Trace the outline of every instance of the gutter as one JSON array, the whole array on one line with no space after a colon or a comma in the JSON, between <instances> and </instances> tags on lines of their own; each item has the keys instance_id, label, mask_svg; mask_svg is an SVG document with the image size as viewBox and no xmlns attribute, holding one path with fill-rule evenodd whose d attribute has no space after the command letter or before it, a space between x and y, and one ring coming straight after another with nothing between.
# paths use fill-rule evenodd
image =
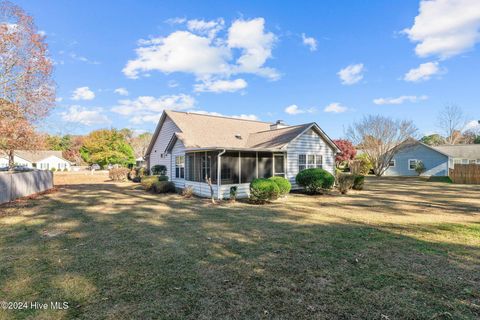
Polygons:
<instances>
[{"instance_id":1,"label":"gutter","mask_svg":"<svg viewBox=\"0 0 480 320\"><path fill-rule=\"evenodd\" d=\"M226 149L223 149L217 156L217 196L218 200L221 200L220 193L221 174L221 157L226 151Z\"/></svg>"}]
</instances>

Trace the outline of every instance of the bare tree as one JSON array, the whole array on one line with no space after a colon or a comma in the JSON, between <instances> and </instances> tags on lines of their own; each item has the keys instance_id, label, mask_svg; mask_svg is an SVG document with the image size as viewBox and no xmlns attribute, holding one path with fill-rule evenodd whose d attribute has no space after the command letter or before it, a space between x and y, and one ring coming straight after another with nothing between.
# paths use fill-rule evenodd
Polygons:
<instances>
[{"instance_id":1,"label":"bare tree","mask_svg":"<svg viewBox=\"0 0 480 320\"><path fill-rule=\"evenodd\" d=\"M47 55L47 46L44 41L44 37L38 33L33 22L33 18L25 13L21 8L8 1L0 0L0 122L0 138L1 136L0 149L9 155L10 170L12 169L13 159L13 150L18 148L27 149L34 149L40 146L36 142L34 124L46 116L49 110L54 105L55 89L52 77L52 62Z\"/></svg>"},{"instance_id":2,"label":"bare tree","mask_svg":"<svg viewBox=\"0 0 480 320\"><path fill-rule=\"evenodd\" d=\"M364 117L362 120L350 126L347 131L347 137L360 149L366 154L373 165L374 174L378 176L383 175L394 155L397 147L401 144L409 141L409 139L416 136L417 129L412 121L400 120L394 120L390 118L378 115L370 115Z\"/></svg>"},{"instance_id":3,"label":"bare tree","mask_svg":"<svg viewBox=\"0 0 480 320\"><path fill-rule=\"evenodd\" d=\"M462 136L461 131L465 125L465 120L464 115L462 110L459 106L452 104L445 106L443 110L442 109L438 115L437 122L438 127L446 138L446 142L449 144L455 144L460 141Z\"/></svg>"}]
</instances>

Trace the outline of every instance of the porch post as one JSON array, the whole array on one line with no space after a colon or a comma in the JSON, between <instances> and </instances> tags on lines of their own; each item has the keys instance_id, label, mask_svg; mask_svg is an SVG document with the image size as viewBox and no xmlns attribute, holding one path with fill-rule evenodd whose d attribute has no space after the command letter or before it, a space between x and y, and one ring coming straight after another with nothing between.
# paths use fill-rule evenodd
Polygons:
<instances>
[{"instance_id":1,"label":"porch post","mask_svg":"<svg viewBox=\"0 0 480 320\"><path fill-rule=\"evenodd\" d=\"M272 178L275 174L275 155L272 151Z\"/></svg>"},{"instance_id":2,"label":"porch post","mask_svg":"<svg viewBox=\"0 0 480 320\"><path fill-rule=\"evenodd\" d=\"M256 153L256 176L257 180L259 176L258 174L259 172L258 163L258 150Z\"/></svg>"},{"instance_id":3,"label":"porch post","mask_svg":"<svg viewBox=\"0 0 480 320\"><path fill-rule=\"evenodd\" d=\"M241 153L239 150L238 155L239 155L238 159L239 157L238 164L238 169L239 167L238 171L239 171L238 173L239 179L238 183L241 183Z\"/></svg>"}]
</instances>

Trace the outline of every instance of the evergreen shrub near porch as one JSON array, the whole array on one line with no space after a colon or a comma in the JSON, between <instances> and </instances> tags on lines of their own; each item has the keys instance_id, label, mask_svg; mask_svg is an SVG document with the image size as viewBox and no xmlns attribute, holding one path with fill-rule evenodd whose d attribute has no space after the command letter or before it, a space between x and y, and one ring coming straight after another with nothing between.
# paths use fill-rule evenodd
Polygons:
<instances>
[{"instance_id":1,"label":"evergreen shrub near porch","mask_svg":"<svg viewBox=\"0 0 480 320\"><path fill-rule=\"evenodd\" d=\"M275 200L279 197L280 193L280 189L276 183L273 180L264 178L259 178L253 180L250 184L250 200L255 203L262 204L271 201Z\"/></svg>"},{"instance_id":2,"label":"evergreen shrub near porch","mask_svg":"<svg viewBox=\"0 0 480 320\"><path fill-rule=\"evenodd\" d=\"M274 176L269 179L275 182L279 188L280 192L280 196L284 196L290 192L291 188L291 183L286 178L278 176Z\"/></svg>"},{"instance_id":3,"label":"evergreen shrub near porch","mask_svg":"<svg viewBox=\"0 0 480 320\"><path fill-rule=\"evenodd\" d=\"M332 174L325 170L320 168L309 168L301 171L297 174L296 179L297 184L303 187L308 194L322 194L324 191L332 188L335 182L335 178Z\"/></svg>"}]
</instances>

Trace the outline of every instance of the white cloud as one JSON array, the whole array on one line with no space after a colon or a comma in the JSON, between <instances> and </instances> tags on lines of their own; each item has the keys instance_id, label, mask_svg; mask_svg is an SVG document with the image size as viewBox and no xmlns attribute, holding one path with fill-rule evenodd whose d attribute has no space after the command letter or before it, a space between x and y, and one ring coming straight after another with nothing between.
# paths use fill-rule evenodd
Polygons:
<instances>
[{"instance_id":1,"label":"white cloud","mask_svg":"<svg viewBox=\"0 0 480 320\"><path fill-rule=\"evenodd\" d=\"M307 37L303 32L301 36L302 36L303 44L309 47L310 51L316 51L317 49L317 41L315 38L311 37Z\"/></svg>"},{"instance_id":2,"label":"white cloud","mask_svg":"<svg viewBox=\"0 0 480 320\"><path fill-rule=\"evenodd\" d=\"M78 61L84 62L90 64L96 65L100 64L100 62L95 60L92 60L86 57L82 56L79 55L74 52L70 52L72 53L69 53L70 58L71 58Z\"/></svg>"},{"instance_id":3,"label":"white cloud","mask_svg":"<svg viewBox=\"0 0 480 320\"><path fill-rule=\"evenodd\" d=\"M337 73L339 77L342 81L342 84L347 85L351 85L356 83L363 79L364 65L362 64L352 64L342 69Z\"/></svg>"},{"instance_id":4,"label":"white cloud","mask_svg":"<svg viewBox=\"0 0 480 320\"><path fill-rule=\"evenodd\" d=\"M71 99L74 100L91 100L95 98L95 96L94 92L89 89L89 87L80 87L76 89L73 92Z\"/></svg>"},{"instance_id":5,"label":"white cloud","mask_svg":"<svg viewBox=\"0 0 480 320\"><path fill-rule=\"evenodd\" d=\"M68 112L62 112L61 115L63 120L67 122L78 123L84 125L89 126L97 124L104 124L106 125L111 123L107 116L103 114L102 109L98 108L92 109L88 109L77 105L73 105L69 107Z\"/></svg>"},{"instance_id":6,"label":"white cloud","mask_svg":"<svg viewBox=\"0 0 480 320\"><path fill-rule=\"evenodd\" d=\"M247 82L243 79L236 79L234 80L228 80L206 81L199 84L195 84L194 91L199 92L213 92L217 93L224 92L233 92L244 89L248 86Z\"/></svg>"},{"instance_id":7,"label":"white cloud","mask_svg":"<svg viewBox=\"0 0 480 320\"><path fill-rule=\"evenodd\" d=\"M212 112L200 110L189 110L188 112L194 113L201 114L209 115L226 117L239 119L250 120L258 120L258 118L256 115L252 114L248 114L232 115L226 115L216 112Z\"/></svg>"},{"instance_id":8,"label":"white cloud","mask_svg":"<svg viewBox=\"0 0 480 320\"><path fill-rule=\"evenodd\" d=\"M403 30L412 42L418 43L415 48L416 54L421 57L431 56L434 55L444 59L457 55L473 48L480 39L479 28L480 30L480 1L476 0L442 0L426 1L424 0L420 2L419 14L415 18L414 25L409 29Z\"/></svg>"},{"instance_id":9,"label":"white cloud","mask_svg":"<svg viewBox=\"0 0 480 320\"><path fill-rule=\"evenodd\" d=\"M337 102L327 105L324 109L324 113L325 112L342 113L347 111L348 109L347 107L343 106L339 103L335 103Z\"/></svg>"},{"instance_id":10,"label":"white cloud","mask_svg":"<svg viewBox=\"0 0 480 320\"><path fill-rule=\"evenodd\" d=\"M290 115L294 115L306 113L313 113L316 111L315 108L304 109L300 109L297 105L293 104L289 106L287 106L284 110L284 112Z\"/></svg>"},{"instance_id":11,"label":"white cloud","mask_svg":"<svg viewBox=\"0 0 480 320\"><path fill-rule=\"evenodd\" d=\"M419 67L411 69L405 74L404 79L406 81L413 82L417 82L429 80L433 75L439 74L444 72L439 66L438 62L428 62L426 63L420 64Z\"/></svg>"},{"instance_id":12,"label":"white cloud","mask_svg":"<svg viewBox=\"0 0 480 320\"><path fill-rule=\"evenodd\" d=\"M178 82L174 80L169 80L171 81L168 81L167 85L169 86L167 87L173 88L179 86L179 83Z\"/></svg>"},{"instance_id":13,"label":"white cloud","mask_svg":"<svg viewBox=\"0 0 480 320\"><path fill-rule=\"evenodd\" d=\"M116 89L115 88L114 93L116 93L122 96L128 96L129 94L128 90L124 88L121 87Z\"/></svg>"},{"instance_id":14,"label":"white cloud","mask_svg":"<svg viewBox=\"0 0 480 320\"><path fill-rule=\"evenodd\" d=\"M189 31L195 32L206 35L210 38L214 38L217 33L224 28L224 20L221 18L218 19L209 21L202 20L198 20L196 19L187 21L187 27Z\"/></svg>"},{"instance_id":15,"label":"white cloud","mask_svg":"<svg viewBox=\"0 0 480 320\"><path fill-rule=\"evenodd\" d=\"M58 102L62 102L63 100L63 98L62 97L59 97L55 98L55 101Z\"/></svg>"},{"instance_id":16,"label":"white cloud","mask_svg":"<svg viewBox=\"0 0 480 320\"><path fill-rule=\"evenodd\" d=\"M468 131L470 130L475 131L479 131L480 133L480 124L479 120L472 120L468 122L467 123L463 129L462 131Z\"/></svg>"},{"instance_id":17,"label":"white cloud","mask_svg":"<svg viewBox=\"0 0 480 320\"><path fill-rule=\"evenodd\" d=\"M140 47L136 49L136 58L128 61L122 72L127 76L131 78L137 78L141 75L154 70L166 73L181 72L194 74L198 80L224 80L233 75L243 73L260 75L274 80L279 78L278 72L274 69L263 66L271 56L271 52L276 38L274 34L264 30L265 21L262 17L250 20L237 20L232 23L225 37L221 37L217 34L223 27L224 23L222 19L210 21L196 20L188 20L187 25L188 30L178 30L166 36L139 41Z\"/></svg>"},{"instance_id":18,"label":"white cloud","mask_svg":"<svg viewBox=\"0 0 480 320\"><path fill-rule=\"evenodd\" d=\"M129 99L119 100L117 106L111 108L111 111L125 116L132 116L130 120L131 121L136 124L144 122L155 122L161 114L163 110L184 110L192 108L196 102L194 98L188 95L181 94L179 95L167 95L156 98L151 96L141 96L134 99Z\"/></svg>"},{"instance_id":19,"label":"white cloud","mask_svg":"<svg viewBox=\"0 0 480 320\"><path fill-rule=\"evenodd\" d=\"M428 99L428 96L424 95L420 96L410 96L405 95L395 98L378 98L373 100L374 103L378 105L397 105L402 104L405 102L409 102L414 103L426 100Z\"/></svg>"}]
</instances>

